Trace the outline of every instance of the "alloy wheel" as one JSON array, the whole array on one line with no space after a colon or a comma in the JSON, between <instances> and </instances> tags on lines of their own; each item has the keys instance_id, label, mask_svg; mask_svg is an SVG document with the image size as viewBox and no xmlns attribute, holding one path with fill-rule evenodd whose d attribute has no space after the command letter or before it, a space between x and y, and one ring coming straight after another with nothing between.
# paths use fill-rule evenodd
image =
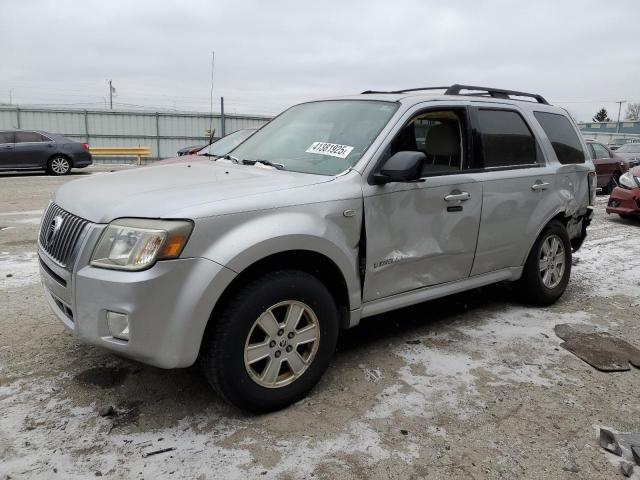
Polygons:
<instances>
[{"instance_id":1,"label":"alloy wheel","mask_svg":"<svg viewBox=\"0 0 640 480\"><path fill-rule=\"evenodd\" d=\"M62 175L66 174L69 170L69 163L66 159L59 157L52 159L51 166L51 170L58 175Z\"/></svg>"},{"instance_id":2,"label":"alloy wheel","mask_svg":"<svg viewBox=\"0 0 640 480\"><path fill-rule=\"evenodd\" d=\"M244 359L245 367L252 380L262 387L271 388L279 388L290 384L302 375L312 363L317 352L320 339L320 329L317 316L309 306L301 302L293 300L276 303L263 312L255 321L247 337L245 344Z\"/></svg>"},{"instance_id":3,"label":"alloy wheel","mask_svg":"<svg viewBox=\"0 0 640 480\"><path fill-rule=\"evenodd\" d=\"M558 286L562 280L566 266L565 249L562 239L557 234L553 234L546 237L541 247L539 261L539 266L541 278L543 283L547 288L552 289Z\"/></svg>"}]
</instances>

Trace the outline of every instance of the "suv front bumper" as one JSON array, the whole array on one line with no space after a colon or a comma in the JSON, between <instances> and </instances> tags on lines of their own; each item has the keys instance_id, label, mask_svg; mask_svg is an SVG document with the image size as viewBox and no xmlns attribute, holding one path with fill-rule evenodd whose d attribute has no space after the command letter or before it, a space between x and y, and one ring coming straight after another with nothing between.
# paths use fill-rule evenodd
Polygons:
<instances>
[{"instance_id":1,"label":"suv front bumper","mask_svg":"<svg viewBox=\"0 0 640 480\"><path fill-rule=\"evenodd\" d=\"M163 368L187 367L196 361L203 333L216 301L236 274L223 266L204 258L191 258L157 262L151 269L138 272L117 271L97 268L86 265L77 267L72 274L58 265L39 247L40 271L46 297L53 311L73 335L85 342L108 349L118 354L144 363ZM129 323L129 340L125 341L112 337L107 322L107 310L128 315Z\"/></svg>"}]
</instances>

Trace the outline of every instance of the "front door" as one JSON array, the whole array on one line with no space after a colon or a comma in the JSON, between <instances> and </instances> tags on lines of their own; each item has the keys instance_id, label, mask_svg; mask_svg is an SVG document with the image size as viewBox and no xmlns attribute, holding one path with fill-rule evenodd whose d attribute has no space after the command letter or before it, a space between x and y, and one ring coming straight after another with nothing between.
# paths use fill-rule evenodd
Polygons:
<instances>
[{"instance_id":1,"label":"front door","mask_svg":"<svg viewBox=\"0 0 640 480\"><path fill-rule=\"evenodd\" d=\"M482 207L482 184L465 172L468 167L470 157L467 112L463 107L447 109L417 111L406 123L387 148L380 163L398 151L422 151L428 157L423 169L421 182L366 186L364 202L366 237L366 267L363 297L365 302L424 287L468 278L472 267Z\"/></svg>"},{"instance_id":2,"label":"front door","mask_svg":"<svg viewBox=\"0 0 640 480\"><path fill-rule=\"evenodd\" d=\"M54 141L47 141L48 139L42 135L36 132L26 131L17 131L15 134L15 150L14 154L17 168L40 168L45 167L48 159L54 152Z\"/></svg>"}]
</instances>

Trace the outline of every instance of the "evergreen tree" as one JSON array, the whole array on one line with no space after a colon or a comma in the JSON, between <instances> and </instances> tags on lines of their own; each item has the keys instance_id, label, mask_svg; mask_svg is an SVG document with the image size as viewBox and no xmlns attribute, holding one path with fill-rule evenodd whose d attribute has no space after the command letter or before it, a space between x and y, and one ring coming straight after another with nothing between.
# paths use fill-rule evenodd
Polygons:
<instances>
[{"instance_id":1,"label":"evergreen tree","mask_svg":"<svg viewBox=\"0 0 640 480\"><path fill-rule=\"evenodd\" d=\"M609 122L612 120L608 117L608 113L605 108L601 108L596 114L593 118L592 120L595 122Z\"/></svg>"}]
</instances>

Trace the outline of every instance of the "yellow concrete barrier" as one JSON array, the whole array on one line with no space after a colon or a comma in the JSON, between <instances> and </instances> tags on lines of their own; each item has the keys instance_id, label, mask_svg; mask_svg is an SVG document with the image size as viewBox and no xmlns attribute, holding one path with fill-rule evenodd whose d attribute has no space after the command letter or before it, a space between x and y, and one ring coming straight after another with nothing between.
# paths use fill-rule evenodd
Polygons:
<instances>
[{"instance_id":1,"label":"yellow concrete barrier","mask_svg":"<svg viewBox=\"0 0 640 480\"><path fill-rule=\"evenodd\" d=\"M137 165L141 165L141 158L151 156L151 151L150 147L143 147L139 146L137 147L90 147L89 151L92 155L101 156L122 156L137 157Z\"/></svg>"}]
</instances>

